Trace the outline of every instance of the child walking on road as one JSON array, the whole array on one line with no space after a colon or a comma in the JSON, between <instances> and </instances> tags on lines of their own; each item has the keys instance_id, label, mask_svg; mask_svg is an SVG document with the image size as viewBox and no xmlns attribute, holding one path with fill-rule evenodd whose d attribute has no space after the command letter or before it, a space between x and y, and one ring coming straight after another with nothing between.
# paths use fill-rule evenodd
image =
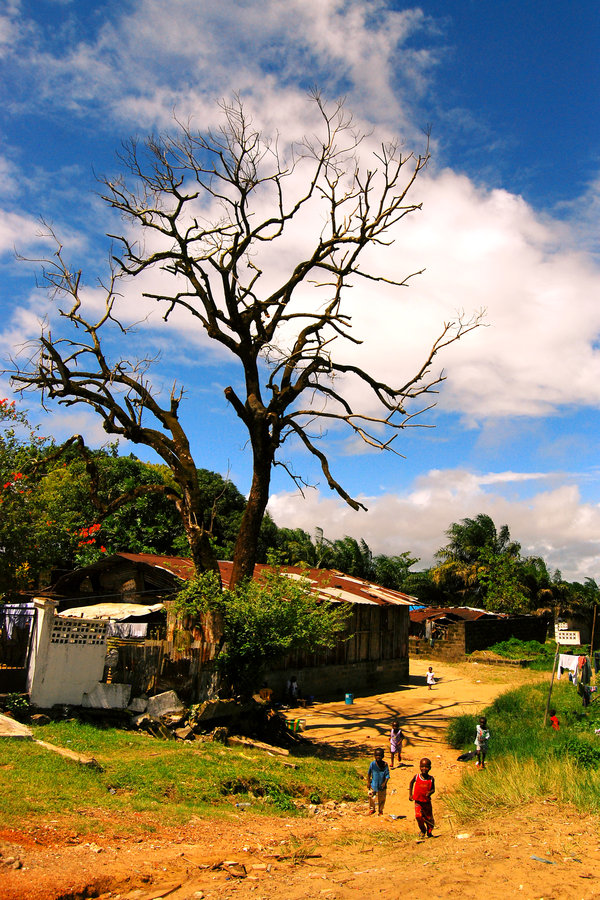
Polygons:
<instances>
[{"instance_id":1,"label":"child walking on road","mask_svg":"<svg viewBox=\"0 0 600 900\"><path fill-rule=\"evenodd\" d=\"M431 690L433 685L435 685L435 676L433 670L431 666L429 666L428 671L426 675L426 680L429 690Z\"/></svg>"},{"instance_id":2,"label":"child walking on road","mask_svg":"<svg viewBox=\"0 0 600 900\"><path fill-rule=\"evenodd\" d=\"M394 769L394 762L397 754L398 764L399 766L401 762L402 745L403 735L399 723L395 720L392 724L390 735L391 769Z\"/></svg>"},{"instance_id":3,"label":"child walking on road","mask_svg":"<svg viewBox=\"0 0 600 900\"><path fill-rule=\"evenodd\" d=\"M428 838L432 837L432 831L435 824L432 809L431 797L435 790L435 782L434 777L430 775L431 762L430 758L422 758L419 763L420 772L411 779L409 787L409 801L415 801L415 817L421 834Z\"/></svg>"},{"instance_id":4,"label":"child walking on road","mask_svg":"<svg viewBox=\"0 0 600 900\"><path fill-rule=\"evenodd\" d=\"M478 760L476 766L481 769L485 768L485 758L487 753L490 736L490 732L487 728L487 721L485 716L480 716L478 724L476 728L475 746L476 746Z\"/></svg>"},{"instance_id":5,"label":"child walking on road","mask_svg":"<svg viewBox=\"0 0 600 900\"><path fill-rule=\"evenodd\" d=\"M368 772L367 782L369 799L369 814L374 815L377 800L378 814L382 815L386 800L386 794L387 786L390 776L390 771L388 765L384 759L384 752L383 748L377 748L374 752L374 759L371 763Z\"/></svg>"}]
</instances>

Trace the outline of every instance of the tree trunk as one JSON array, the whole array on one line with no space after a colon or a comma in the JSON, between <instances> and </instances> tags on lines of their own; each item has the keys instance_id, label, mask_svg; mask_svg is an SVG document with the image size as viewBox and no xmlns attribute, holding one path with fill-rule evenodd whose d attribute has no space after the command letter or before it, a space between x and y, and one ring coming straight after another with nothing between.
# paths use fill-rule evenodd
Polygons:
<instances>
[{"instance_id":1,"label":"tree trunk","mask_svg":"<svg viewBox=\"0 0 600 900\"><path fill-rule=\"evenodd\" d=\"M203 527L193 524L188 520L184 521L184 525L190 548L196 576L198 576L205 572L213 571L220 578L220 571L209 539L209 535Z\"/></svg>"},{"instance_id":2,"label":"tree trunk","mask_svg":"<svg viewBox=\"0 0 600 900\"><path fill-rule=\"evenodd\" d=\"M255 454L253 477L250 493L242 518L234 550L232 575L229 587L233 587L243 580L252 578L256 559L260 531L269 496L271 469L272 462L270 458L259 457Z\"/></svg>"}]
</instances>

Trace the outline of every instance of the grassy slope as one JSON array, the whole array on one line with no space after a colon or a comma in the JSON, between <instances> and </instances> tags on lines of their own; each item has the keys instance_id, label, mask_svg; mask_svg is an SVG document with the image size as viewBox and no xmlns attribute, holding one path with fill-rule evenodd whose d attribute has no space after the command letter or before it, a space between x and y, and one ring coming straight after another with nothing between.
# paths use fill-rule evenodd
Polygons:
<instances>
[{"instance_id":1,"label":"grassy slope","mask_svg":"<svg viewBox=\"0 0 600 900\"><path fill-rule=\"evenodd\" d=\"M67 721L36 728L35 737L63 747L93 756L104 769L99 771L79 766L30 742L0 740L0 779L3 797L0 813L0 826L5 827L23 827L47 817L68 821L71 827L83 832L98 825L91 818L111 817L123 832L151 826L158 816L162 825L174 825L185 822L194 814L227 814L237 802L251 803L254 812L293 814L297 811L292 798L329 800L357 799L361 790L357 768L351 764L307 758L276 758L259 751L230 749L215 743L160 742L144 734L108 729Z\"/></svg>"},{"instance_id":2,"label":"grassy slope","mask_svg":"<svg viewBox=\"0 0 600 900\"><path fill-rule=\"evenodd\" d=\"M543 725L548 689L548 683L527 685L502 695L484 712L491 734L487 772L483 773L469 766L457 790L447 800L448 806L463 822L485 814L521 807L534 800L552 799L576 804L581 811L596 812L600 805L600 736L594 734L594 729L600 726L600 701L596 700L585 711L574 687L562 681L554 686L552 698L561 726L559 733ZM460 716L449 727L449 742L458 749L473 749L476 720L474 716Z\"/></svg>"}]
</instances>

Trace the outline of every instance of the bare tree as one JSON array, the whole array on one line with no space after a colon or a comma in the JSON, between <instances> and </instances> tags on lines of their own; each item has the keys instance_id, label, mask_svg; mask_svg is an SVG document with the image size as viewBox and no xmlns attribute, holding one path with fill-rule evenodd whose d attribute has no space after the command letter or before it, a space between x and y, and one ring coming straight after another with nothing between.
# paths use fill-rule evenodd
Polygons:
<instances>
[{"instance_id":1,"label":"bare tree","mask_svg":"<svg viewBox=\"0 0 600 900\"><path fill-rule=\"evenodd\" d=\"M284 442L294 435L317 458L328 485L354 509L362 507L332 475L327 457L311 433L311 423L341 423L370 446L395 453L394 437L434 403L431 398L444 375L430 375L431 364L438 351L479 325L479 317L445 324L418 371L400 386L386 384L342 356L345 346L361 343L344 308L344 289L361 277L376 285L406 286L412 275L399 282L360 267L365 247L391 244L390 229L421 206L407 197L430 155L403 155L398 144L383 144L373 156L373 168L362 168L357 154L362 139L340 102L331 109L315 94L322 133L285 148L256 130L238 99L222 105L222 126L215 132L199 133L178 121L177 134L127 142L120 157L127 175L115 181L101 179L105 203L120 212L126 224L122 234L109 235L116 247L101 316L87 312L81 272L72 272L59 245L55 257L43 261L44 278L60 316L54 332L45 326L32 352L13 361L12 382L21 391L32 389L65 405L84 403L99 413L107 432L150 447L171 467L177 487L176 499L198 571L214 566L201 509L195 463L178 413L184 390L174 386L168 402L161 404L148 376L155 359L131 360L123 354L129 328L119 310L120 284L145 274L156 274L156 292L142 292L139 298L160 302L166 322L174 312L185 314L231 354L243 376L243 392L226 386L225 397L248 431L254 476L234 551L233 584L252 574L259 532L267 504L273 465L283 465L299 487L304 483L279 454ZM272 273L260 269L260 249L283 238L310 204L319 204L324 223L312 241L312 248L273 288ZM376 402L377 413L355 409L349 382L358 380ZM319 292L319 302L312 304L297 296L310 284ZM116 329L123 337L116 360L107 349ZM421 397L420 409L409 405Z\"/></svg>"}]
</instances>

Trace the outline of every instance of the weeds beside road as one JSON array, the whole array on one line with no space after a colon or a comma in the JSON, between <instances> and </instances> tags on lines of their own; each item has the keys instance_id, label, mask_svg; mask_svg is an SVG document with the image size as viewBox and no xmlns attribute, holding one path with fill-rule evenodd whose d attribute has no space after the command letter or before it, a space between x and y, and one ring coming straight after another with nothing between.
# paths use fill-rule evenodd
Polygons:
<instances>
[{"instance_id":1,"label":"weeds beside road","mask_svg":"<svg viewBox=\"0 0 600 900\"><path fill-rule=\"evenodd\" d=\"M0 769L4 786L0 818L0 826L20 828L48 817L65 823L82 833L97 828L97 812L106 813L100 818L117 823L122 834L152 828L154 819L167 826L183 823L192 816L235 811L235 803L251 804L252 812L296 814L296 803L306 806L310 800L356 801L361 790L357 767L351 763L296 757L286 762L262 752L226 747L217 743L160 742L144 734L114 729L104 729L70 720L35 728L35 737L94 757L103 769L97 770L75 765L52 754L30 741L0 740Z\"/></svg>"}]
</instances>

